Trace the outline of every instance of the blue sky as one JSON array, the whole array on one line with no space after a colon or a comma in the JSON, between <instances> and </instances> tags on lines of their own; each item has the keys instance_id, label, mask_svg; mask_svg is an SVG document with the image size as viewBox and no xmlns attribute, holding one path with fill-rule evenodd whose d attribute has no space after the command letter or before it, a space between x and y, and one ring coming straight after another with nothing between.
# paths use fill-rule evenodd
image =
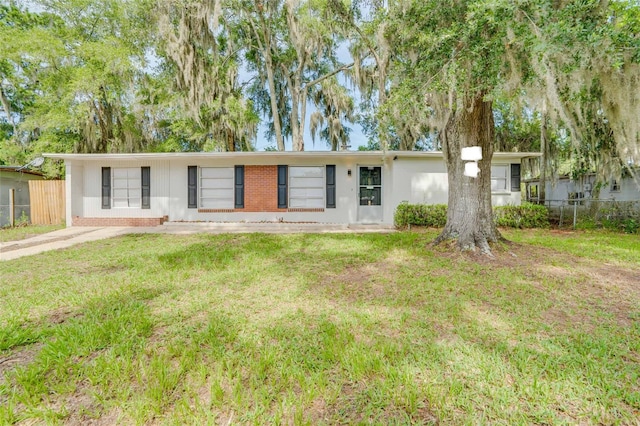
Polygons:
<instances>
[{"instance_id":1,"label":"blue sky","mask_svg":"<svg viewBox=\"0 0 640 426\"><path fill-rule=\"evenodd\" d=\"M312 112L315 111L315 108L307 108L311 109L308 113L305 132L305 151L327 151L331 149L326 143L318 138L313 142L309 128L309 117ZM362 133L362 129L360 125L355 123L345 124L352 129L350 136L350 150L358 150L358 146L367 146L367 137ZM258 132L256 144L256 150L261 151L268 147L275 147L276 145L275 139L269 140L264 137L267 126L267 118L261 117L263 121L260 126ZM285 141L286 149L291 150L291 139Z\"/></svg>"}]
</instances>

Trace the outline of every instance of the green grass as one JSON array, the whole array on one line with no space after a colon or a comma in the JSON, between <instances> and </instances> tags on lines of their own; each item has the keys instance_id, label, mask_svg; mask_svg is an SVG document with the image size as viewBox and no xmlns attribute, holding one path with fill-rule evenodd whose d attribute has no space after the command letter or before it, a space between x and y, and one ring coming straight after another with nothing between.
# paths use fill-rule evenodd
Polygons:
<instances>
[{"instance_id":1,"label":"green grass","mask_svg":"<svg viewBox=\"0 0 640 426\"><path fill-rule=\"evenodd\" d=\"M435 232L355 235L130 235L2 263L0 301L0 423L86 423L99 418L103 423L172 424L545 424L634 424L640 416L640 247L637 236L606 233L561 233L550 231L504 231L506 237L518 243L496 250L496 259L490 261L429 246Z\"/></svg>"},{"instance_id":2,"label":"green grass","mask_svg":"<svg viewBox=\"0 0 640 426\"><path fill-rule=\"evenodd\" d=\"M21 240L37 235L50 232L64 228L64 225L28 225L30 226L8 227L0 228L0 242L7 242Z\"/></svg>"}]
</instances>

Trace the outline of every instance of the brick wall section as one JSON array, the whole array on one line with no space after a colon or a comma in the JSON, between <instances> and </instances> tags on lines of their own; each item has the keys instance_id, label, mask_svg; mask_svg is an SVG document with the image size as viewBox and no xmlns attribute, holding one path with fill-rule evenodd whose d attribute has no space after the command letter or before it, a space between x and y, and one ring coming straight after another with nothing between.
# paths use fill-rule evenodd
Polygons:
<instances>
[{"instance_id":1,"label":"brick wall section","mask_svg":"<svg viewBox=\"0 0 640 426\"><path fill-rule=\"evenodd\" d=\"M73 226L130 226L149 227L162 225L167 219L167 217L153 218L97 218L77 217L77 216L73 218Z\"/></svg>"},{"instance_id":2,"label":"brick wall section","mask_svg":"<svg viewBox=\"0 0 640 426\"><path fill-rule=\"evenodd\" d=\"M254 212L286 212L288 209L278 209L277 198L277 166L245 166L244 205L244 209L238 209L235 211Z\"/></svg>"}]
</instances>

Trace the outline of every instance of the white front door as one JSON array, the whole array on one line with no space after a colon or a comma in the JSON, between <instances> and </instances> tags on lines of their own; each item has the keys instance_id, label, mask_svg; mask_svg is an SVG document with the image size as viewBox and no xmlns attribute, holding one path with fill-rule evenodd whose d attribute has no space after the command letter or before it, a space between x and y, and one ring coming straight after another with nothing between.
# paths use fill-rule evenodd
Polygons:
<instances>
[{"instance_id":1,"label":"white front door","mask_svg":"<svg viewBox=\"0 0 640 426\"><path fill-rule=\"evenodd\" d=\"M383 218L382 193L382 166L358 166L358 222L363 223L369 223L382 222Z\"/></svg>"}]
</instances>

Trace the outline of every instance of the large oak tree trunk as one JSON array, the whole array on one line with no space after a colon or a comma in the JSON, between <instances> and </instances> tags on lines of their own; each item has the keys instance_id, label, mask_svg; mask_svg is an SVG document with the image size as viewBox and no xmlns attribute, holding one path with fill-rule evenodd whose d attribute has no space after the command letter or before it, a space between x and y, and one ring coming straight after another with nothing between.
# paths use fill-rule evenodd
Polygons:
<instances>
[{"instance_id":1,"label":"large oak tree trunk","mask_svg":"<svg viewBox=\"0 0 640 426\"><path fill-rule=\"evenodd\" d=\"M479 93L472 97L465 99L451 115L440 135L447 168L449 184L447 222L442 232L435 241L436 244L446 240L456 239L461 250L474 250L478 248L484 253L491 254L489 243L497 241L502 238L494 223L491 201L491 161L493 153L494 135L494 123L491 101L483 101L483 94ZM464 163L461 159L461 148L471 146L481 146L483 159L477 163L481 172L477 178L464 176Z\"/></svg>"}]
</instances>

